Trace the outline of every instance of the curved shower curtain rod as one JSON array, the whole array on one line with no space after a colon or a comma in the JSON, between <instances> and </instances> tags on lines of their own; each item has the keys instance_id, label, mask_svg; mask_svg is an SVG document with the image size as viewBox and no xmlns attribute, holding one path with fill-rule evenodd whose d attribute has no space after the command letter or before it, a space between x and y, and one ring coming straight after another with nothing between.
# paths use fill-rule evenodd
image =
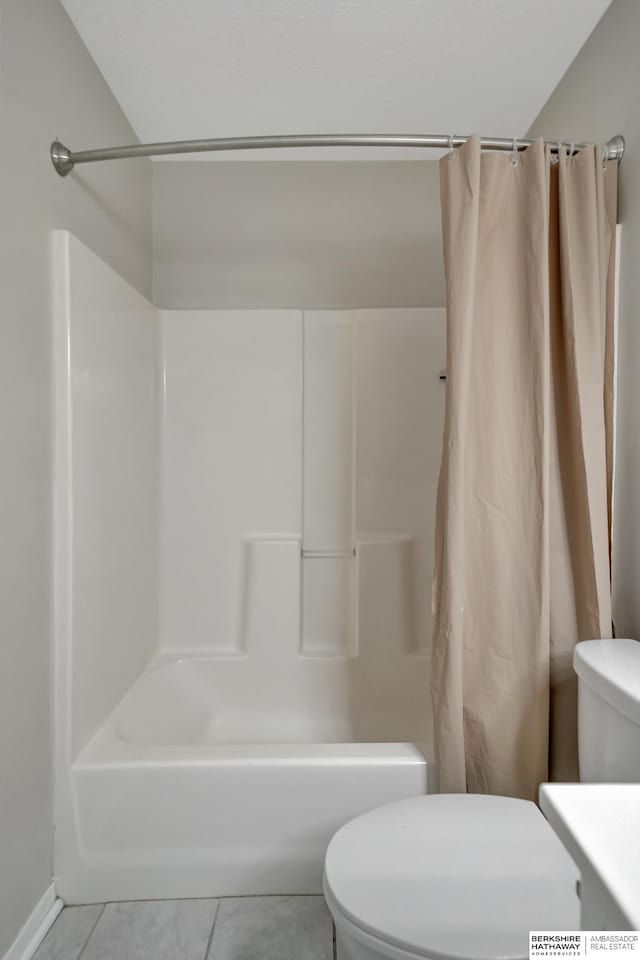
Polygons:
<instances>
[{"instance_id":1,"label":"curved shower curtain rod","mask_svg":"<svg viewBox=\"0 0 640 960\"><path fill-rule=\"evenodd\" d=\"M66 176L79 164L110 160L160 156L191 153L300 147L331 147L340 146L363 147L408 147L452 149L465 143L470 137L457 135L396 135L325 134L321 135L290 135L239 137L162 142L121 146L73 152L57 139L51 145L51 158L54 168L61 177ZM503 151L523 150L536 141L529 139L481 138L481 145L484 149ZM625 147L624 136L616 135L603 145L603 160L622 159ZM566 141L544 141L556 152L562 145L573 152L589 145L585 143L573 143Z\"/></svg>"}]
</instances>

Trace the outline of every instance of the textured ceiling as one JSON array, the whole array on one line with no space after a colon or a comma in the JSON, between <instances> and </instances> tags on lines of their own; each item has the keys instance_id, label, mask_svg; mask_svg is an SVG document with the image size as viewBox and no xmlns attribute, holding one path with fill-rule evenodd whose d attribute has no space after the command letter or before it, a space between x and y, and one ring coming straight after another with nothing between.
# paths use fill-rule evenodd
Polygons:
<instances>
[{"instance_id":1,"label":"textured ceiling","mask_svg":"<svg viewBox=\"0 0 640 960\"><path fill-rule=\"evenodd\" d=\"M262 134L305 133L477 133L510 137L524 134L612 0L62 0L68 12L141 141ZM296 152L306 158L389 156L389 151L353 150L308 150ZM243 159L283 158L283 151L242 154ZM75 150L107 144L69 144ZM415 150L391 154L416 158Z\"/></svg>"}]
</instances>

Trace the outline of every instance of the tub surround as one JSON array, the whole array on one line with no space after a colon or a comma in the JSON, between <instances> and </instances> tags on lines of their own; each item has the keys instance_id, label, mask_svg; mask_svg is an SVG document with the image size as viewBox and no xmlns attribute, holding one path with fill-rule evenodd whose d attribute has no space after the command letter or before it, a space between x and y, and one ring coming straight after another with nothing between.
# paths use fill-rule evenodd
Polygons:
<instances>
[{"instance_id":1,"label":"tub surround","mask_svg":"<svg viewBox=\"0 0 640 960\"><path fill-rule=\"evenodd\" d=\"M640 784L543 784L540 790L540 807L577 865L581 873L581 928L587 930L640 930Z\"/></svg>"},{"instance_id":2,"label":"tub surround","mask_svg":"<svg viewBox=\"0 0 640 960\"><path fill-rule=\"evenodd\" d=\"M429 600L433 514L443 418L444 315L436 309L332 311L159 311L75 238L62 231L55 235L56 466L55 541L56 886L65 902L255 894L320 893L324 851L332 834L347 820L377 805L430 791Z\"/></svg>"}]
</instances>

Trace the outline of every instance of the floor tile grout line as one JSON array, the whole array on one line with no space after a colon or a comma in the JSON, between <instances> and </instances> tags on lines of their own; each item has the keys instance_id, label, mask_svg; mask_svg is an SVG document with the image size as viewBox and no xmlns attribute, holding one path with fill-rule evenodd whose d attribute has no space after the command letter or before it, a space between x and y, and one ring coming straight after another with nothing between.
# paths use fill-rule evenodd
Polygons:
<instances>
[{"instance_id":1,"label":"floor tile grout line","mask_svg":"<svg viewBox=\"0 0 640 960\"><path fill-rule=\"evenodd\" d=\"M80 960L100 920L104 913L107 905L103 903L97 917L88 934L78 954L77 955L76 960Z\"/></svg>"},{"instance_id":2,"label":"floor tile grout line","mask_svg":"<svg viewBox=\"0 0 640 960\"><path fill-rule=\"evenodd\" d=\"M205 951L203 956L203 960L211 960L211 951L215 927L218 915L220 908L220 900L218 900L215 911L212 924L211 929Z\"/></svg>"}]
</instances>

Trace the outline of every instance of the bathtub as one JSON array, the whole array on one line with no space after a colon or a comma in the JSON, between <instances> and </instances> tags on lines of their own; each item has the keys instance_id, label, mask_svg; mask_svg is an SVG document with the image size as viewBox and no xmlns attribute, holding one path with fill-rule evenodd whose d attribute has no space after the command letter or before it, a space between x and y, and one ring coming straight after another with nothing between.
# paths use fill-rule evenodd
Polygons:
<instances>
[{"instance_id":1,"label":"bathtub","mask_svg":"<svg viewBox=\"0 0 640 960\"><path fill-rule=\"evenodd\" d=\"M163 658L151 664L70 766L69 796L60 804L66 815L56 825L57 890L66 902L267 894L320 893L324 852L333 833L352 817L386 802L429 792L432 769L426 745L406 739L395 742L373 742L362 737L365 727L377 735L382 727L396 733L408 732L385 716L360 717L354 720L337 710L309 721L309 710L298 710L294 698L279 710L263 699L259 684L246 692L251 704L239 699L233 683L234 670L242 670L241 658ZM326 683L334 682L331 669L345 669L327 662ZM300 704L305 702L308 692L300 682ZM360 742L353 742L354 729L360 732Z\"/></svg>"}]
</instances>

